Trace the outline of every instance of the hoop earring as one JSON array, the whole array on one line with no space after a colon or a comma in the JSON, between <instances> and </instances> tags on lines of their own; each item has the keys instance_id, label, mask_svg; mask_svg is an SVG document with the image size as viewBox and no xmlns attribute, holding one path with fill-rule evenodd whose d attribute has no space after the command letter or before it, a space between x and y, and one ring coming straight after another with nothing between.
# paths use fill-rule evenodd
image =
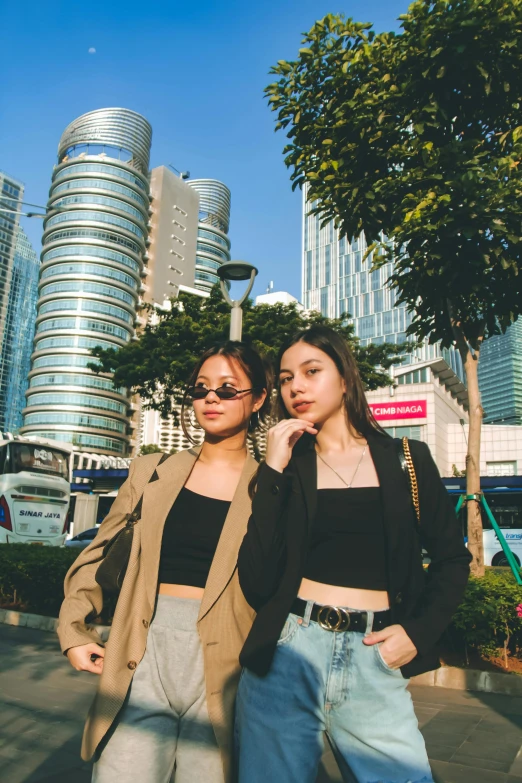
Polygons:
<instances>
[{"instance_id":1,"label":"hoop earring","mask_svg":"<svg viewBox=\"0 0 522 783\"><path fill-rule=\"evenodd\" d=\"M188 419L188 426L195 430L202 430L202 428L197 421L193 407L188 410L186 410L185 414Z\"/></svg>"}]
</instances>

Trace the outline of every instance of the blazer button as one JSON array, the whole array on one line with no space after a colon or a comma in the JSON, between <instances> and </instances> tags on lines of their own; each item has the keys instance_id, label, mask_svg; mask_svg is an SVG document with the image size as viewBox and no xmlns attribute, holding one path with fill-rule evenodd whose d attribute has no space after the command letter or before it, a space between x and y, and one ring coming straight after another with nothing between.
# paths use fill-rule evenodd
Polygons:
<instances>
[{"instance_id":1,"label":"blazer button","mask_svg":"<svg viewBox=\"0 0 522 783\"><path fill-rule=\"evenodd\" d=\"M279 493L279 489L278 485L274 484L273 486L272 484L272 493L273 495L277 495Z\"/></svg>"},{"instance_id":2,"label":"blazer button","mask_svg":"<svg viewBox=\"0 0 522 783\"><path fill-rule=\"evenodd\" d=\"M145 628L148 628L149 626L149 620L148 622L145 618L144 620L143 618L142 623Z\"/></svg>"},{"instance_id":3,"label":"blazer button","mask_svg":"<svg viewBox=\"0 0 522 783\"><path fill-rule=\"evenodd\" d=\"M401 604L402 602L402 595L400 592L396 595L395 602L397 604Z\"/></svg>"},{"instance_id":4,"label":"blazer button","mask_svg":"<svg viewBox=\"0 0 522 783\"><path fill-rule=\"evenodd\" d=\"M127 667L127 668L131 670L135 670L137 667L137 662L132 660L128 662Z\"/></svg>"}]
</instances>

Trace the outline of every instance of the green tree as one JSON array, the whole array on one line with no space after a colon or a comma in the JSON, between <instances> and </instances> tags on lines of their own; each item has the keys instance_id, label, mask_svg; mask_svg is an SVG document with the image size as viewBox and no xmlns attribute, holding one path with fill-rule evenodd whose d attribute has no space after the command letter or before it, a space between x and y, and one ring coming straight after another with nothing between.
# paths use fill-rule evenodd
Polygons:
<instances>
[{"instance_id":1,"label":"green tree","mask_svg":"<svg viewBox=\"0 0 522 783\"><path fill-rule=\"evenodd\" d=\"M171 310L155 310L157 317L144 328L138 339L117 350L96 348L91 352L100 362L90 366L95 372L112 373L115 387L123 386L140 396L147 407L160 411L164 416L174 413L174 407L181 401L183 389L199 357L212 345L227 339L229 334L230 310L222 298L219 287L215 285L208 299L182 292L178 300L172 300ZM362 347L354 334L354 329L345 315L339 319L329 319L316 312L304 314L293 304L262 305L255 308L249 299L244 305L243 340L253 345L269 360L273 360L285 340L298 329L314 324L324 324L333 327L347 339L357 359L365 386L370 390L389 385L393 382L387 372L391 365L400 361L399 354L405 350L405 346L385 344L377 346Z\"/></svg>"},{"instance_id":2,"label":"green tree","mask_svg":"<svg viewBox=\"0 0 522 783\"><path fill-rule=\"evenodd\" d=\"M522 64L522 0L417 0L401 18L402 32L375 35L370 25L330 15L315 24L304 39L297 61L280 61L271 71L281 77L266 89L272 109L278 113L277 129L286 129L290 143L284 149L294 188L308 183L311 211L326 220L334 219L344 235L351 238L364 231L370 244L369 255L375 268L393 260L395 267L390 282L414 317L407 333L418 338L458 347L466 372L470 409L470 425L466 470L468 495L480 492L479 454L482 412L478 384L478 363L483 339L504 330L519 317L522 306L521 242ZM474 574L483 575L482 526L478 502L468 502L468 534Z\"/></svg>"},{"instance_id":3,"label":"green tree","mask_svg":"<svg viewBox=\"0 0 522 783\"><path fill-rule=\"evenodd\" d=\"M145 444L141 446L139 454L141 456L156 453L160 453L162 450L158 445L154 444Z\"/></svg>"}]
</instances>

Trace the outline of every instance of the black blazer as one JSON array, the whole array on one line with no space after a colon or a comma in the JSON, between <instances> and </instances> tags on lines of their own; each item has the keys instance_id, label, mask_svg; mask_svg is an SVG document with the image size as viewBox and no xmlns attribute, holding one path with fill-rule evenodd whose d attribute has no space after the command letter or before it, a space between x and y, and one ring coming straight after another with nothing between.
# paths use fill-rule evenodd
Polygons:
<instances>
[{"instance_id":1,"label":"black blazer","mask_svg":"<svg viewBox=\"0 0 522 783\"><path fill-rule=\"evenodd\" d=\"M404 676L409 677L441 666L436 645L462 598L468 579L471 556L464 544L453 507L427 445L418 441L409 441L419 486L421 521L419 528L413 507L408 483L399 461L393 439L377 432L367 439L380 484L384 514L388 591L393 623L401 624L417 648L418 656L400 669ZM261 465L248 528L239 553L238 565L239 581L248 602L258 613L240 656L242 665L263 676L269 670L279 636L301 583L317 501L317 465L313 438L304 434L294 448L292 459L282 474L265 465ZM426 573L422 565L421 546L428 551L431 561Z\"/></svg>"}]
</instances>

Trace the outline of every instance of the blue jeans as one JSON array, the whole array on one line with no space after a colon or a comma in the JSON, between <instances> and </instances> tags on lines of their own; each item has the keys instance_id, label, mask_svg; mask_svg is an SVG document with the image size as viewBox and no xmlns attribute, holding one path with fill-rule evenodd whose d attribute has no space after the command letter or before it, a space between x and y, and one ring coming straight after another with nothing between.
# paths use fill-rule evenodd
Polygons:
<instances>
[{"instance_id":1,"label":"blue jeans","mask_svg":"<svg viewBox=\"0 0 522 783\"><path fill-rule=\"evenodd\" d=\"M268 676L260 677L248 670L244 670L239 685L236 706L236 739L240 783L314 783L323 750L324 736L326 732L344 781L363 783L433 783L423 738L419 730L407 684L400 671L391 669L382 658L379 645L367 646L363 644L364 633L327 631L308 619L312 605L310 601L304 619L290 613L282 631ZM367 634L371 631L373 613L369 612Z\"/></svg>"}]
</instances>

